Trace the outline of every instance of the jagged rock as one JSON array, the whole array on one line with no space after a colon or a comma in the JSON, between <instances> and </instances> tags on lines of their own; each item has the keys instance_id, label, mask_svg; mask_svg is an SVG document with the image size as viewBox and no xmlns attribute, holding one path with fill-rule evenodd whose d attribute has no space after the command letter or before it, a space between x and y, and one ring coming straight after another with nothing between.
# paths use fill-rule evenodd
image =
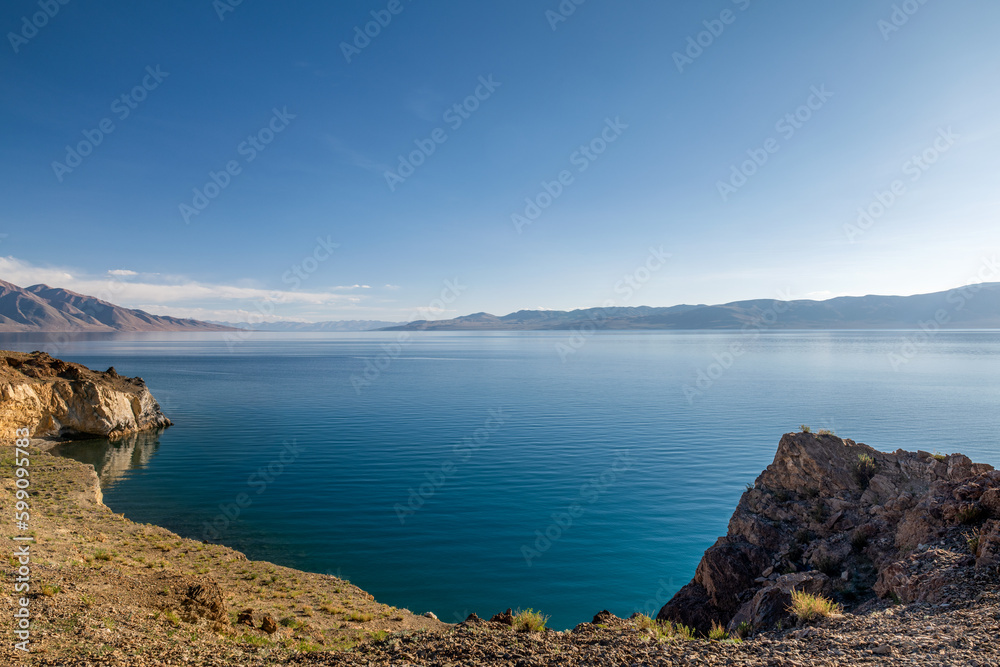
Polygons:
<instances>
[{"instance_id":1,"label":"jagged rock","mask_svg":"<svg viewBox=\"0 0 1000 667\"><path fill-rule=\"evenodd\" d=\"M608 610L602 610L595 615L592 620L592 624L609 624L621 620Z\"/></svg>"},{"instance_id":2,"label":"jagged rock","mask_svg":"<svg viewBox=\"0 0 1000 667\"><path fill-rule=\"evenodd\" d=\"M28 427L33 438L71 438L84 436L119 437L140 431L167 427L171 423L140 378L124 378L112 369L104 373L92 371L83 366L58 360L43 352L24 353L0 351L5 362L0 368L0 433L6 438L18 428Z\"/></svg>"},{"instance_id":3,"label":"jagged rock","mask_svg":"<svg viewBox=\"0 0 1000 667\"><path fill-rule=\"evenodd\" d=\"M473 612L463 621L461 625L470 626L477 626L482 625L485 621Z\"/></svg>"},{"instance_id":4,"label":"jagged rock","mask_svg":"<svg viewBox=\"0 0 1000 667\"><path fill-rule=\"evenodd\" d=\"M253 613L253 609L244 609L238 613L237 620L237 624L241 625L245 625L250 627L254 627Z\"/></svg>"},{"instance_id":5,"label":"jagged rock","mask_svg":"<svg viewBox=\"0 0 1000 667\"><path fill-rule=\"evenodd\" d=\"M273 616L269 614L265 614L262 619L261 625L260 629L268 634L273 634L278 631L278 626L277 622Z\"/></svg>"},{"instance_id":6,"label":"jagged rock","mask_svg":"<svg viewBox=\"0 0 1000 667\"><path fill-rule=\"evenodd\" d=\"M222 591L217 582L210 578L206 577L190 584L187 588L186 596L182 604L182 608L188 618L203 618L220 623L228 624L229 620Z\"/></svg>"},{"instance_id":7,"label":"jagged rock","mask_svg":"<svg viewBox=\"0 0 1000 667\"><path fill-rule=\"evenodd\" d=\"M660 611L657 618L683 623L705 633L714 621L732 628L745 621L760 630L782 619L791 588L832 596L846 602L871 597L872 587L878 595L925 601L944 599L973 561L984 567L1000 561L1000 536L991 522L981 527L978 559L945 548L937 556L922 556L913 561L900 557L921 546L948 540L955 544L965 544L961 532L1000 515L1000 473L961 454L940 457L921 452L882 453L864 444L828 435L793 433L782 437L774 460L741 499L729 523L728 533L706 551L692 579ZM935 572L923 570L926 558L944 562L946 552L948 561ZM794 573L775 577L775 571ZM801 570L822 570L826 575Z\"/></svg>"},{"instance_id":8,"label":"jagged rock","mask_svg":"<svg viewBox=\"0 0 1000 667\"><path fill-rule=\"evenodd\" d=\"M513 613L511 608L505 611L494 615L489 621L499 623L509 626L513 626Z\"/></svg>"}]
</instances>

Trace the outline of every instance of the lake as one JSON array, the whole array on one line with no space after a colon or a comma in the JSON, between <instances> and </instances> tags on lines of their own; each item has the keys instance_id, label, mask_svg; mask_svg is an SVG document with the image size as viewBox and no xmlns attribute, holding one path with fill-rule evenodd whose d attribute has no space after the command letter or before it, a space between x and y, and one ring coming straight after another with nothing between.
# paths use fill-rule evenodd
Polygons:
<instances>
[{"instance_id":1,"label":"lake","mask_svg":"<svg viewBox=\"0 0 1000 667\"><path fill-rule=\"evenodd\" d=\"M596 332L573 339L571 332L485 332L314 334L226 334L4 335L3 347L25 351L43 349L60 358L144 378L174 427L112 447L95 440L62 448L62 453L99 466L106 505L135 521L159 524L187 537L219 541L259 559L346 578L388 604L458 622L473 611L485 617L509 607L533 608L551 615L550 628L569 628L605 608L624 617L637 610L652 614L692 577L701 553L722 534L744 489L772 459L780 436L807 423L889 452L898 448L961 453L1000 466L1000 332L774 332L752 337L738 332L629 332Z\"/></svg>"}]
</instances>

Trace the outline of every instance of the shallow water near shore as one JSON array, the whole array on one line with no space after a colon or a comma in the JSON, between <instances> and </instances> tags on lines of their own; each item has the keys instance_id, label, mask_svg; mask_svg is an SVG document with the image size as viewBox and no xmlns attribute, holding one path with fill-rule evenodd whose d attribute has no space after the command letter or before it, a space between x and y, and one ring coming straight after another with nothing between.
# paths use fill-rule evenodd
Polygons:
<instances>
[{"instance_id":1,"label":"shallow water near shore","mask_svg":"<svg viewBox=\"0 0 1000 667\"><path fill-rule=\"evenodd\" d=\"M510 607L541 609L555 629L571 627L605 608L624 617L637 610L652 614L691 577L703 551L722 534L745 486L772 460L780 435L805 423L889 451L899 448L959 453L1000 466L1000 332L939 332L904 348L915 332L776 332L753 338L738 332L642 332L599 332L573 342L570 332L412 333L400 344L397 333L331 334L256 334L227 343L227 334L128 334L49 338L39 335L0 336L4 348L27 351L41 349L69 361L143 377L175 426L114 444L93 440L59 448L61 452L99 468L106 505L136 521L159 524L187 537L223 542L255 558L347 578L383 602L456 622L473 611L484 617ZM728 357L734 343L744 354Z\"/></svg>"}]
</instances>

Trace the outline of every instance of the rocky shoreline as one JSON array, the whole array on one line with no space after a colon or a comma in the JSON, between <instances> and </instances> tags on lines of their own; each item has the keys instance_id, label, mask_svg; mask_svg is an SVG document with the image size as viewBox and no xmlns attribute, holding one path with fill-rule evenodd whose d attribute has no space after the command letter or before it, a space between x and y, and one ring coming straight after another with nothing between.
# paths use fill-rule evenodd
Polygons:
<instances>
[{"instance_id":1,"label":"rocky shoreline","mask_svg":"<svg viewBox=\"0 0 1000 667\"><path fill-rule=\"evenodd\" d=\"M0 439L8 441L17 428L29 428L33 438L59 440L87 437L117 438L133 433L170 426L171 422L163 413L141 378L128 378L119 375L113 367L103 372L91 370L81 365L56 359L43 352L24 353L0 350Z\"/></svg>"},{"instance_id":2,"label":"rocky shoreline","mask_svg":"<svg viewBox=\"0 0 1000 667\"><path fill-rule=\"evenodd\" d=\"M134 523L104 506L94 467L47 453L36 440L31 447L32 580L30 593L33 665L567 665L890 665L899 664L1000 666L1000 472L962 456L900 451L890 454L832 435L803 432L783 435L774 460L742 497L723 538L707 550L692 580L652 619L637 614L625 620L606 612L562 633L519 623L509 610L484 621L474 615L454 627L433 617L383 605L348 581L253 560L227 547L186 539L157 526ZM121 377L112 369L99 373L40 354L2 353L0 367L0 428L35 427L50 439L87 434L155 440L155 430L169 424L143 382ZM788 613L792 590L810 592L840 604L832 613L807 621ZM6 437L0 447L0 507L15 503L14 449ZM21 664L8 623L0 653L2 664ZM6 587L13 592L18 562L10 558L4 568ZM5 619L13 618L16 597L4 595L0 607ZM12 545L13 525L3 520L0 533Z\"/></svg>"}]
</instances>

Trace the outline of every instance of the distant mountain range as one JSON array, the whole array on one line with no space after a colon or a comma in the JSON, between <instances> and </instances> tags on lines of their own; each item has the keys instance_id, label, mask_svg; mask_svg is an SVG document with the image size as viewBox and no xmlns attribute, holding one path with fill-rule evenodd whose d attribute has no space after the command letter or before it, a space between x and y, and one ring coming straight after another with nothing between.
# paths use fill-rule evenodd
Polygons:
<instances>
[{"instance_id":1,"label":"distant mountain range","mask_svg":"<svg viewBox=\"0 0 1000 667\"><path fill-rule=\"evenodd\" d=\"M40 284L25 288L0 280L0 332L102 332L125 331L137 332L148 331L227 331L228 327L194 320L152 315L141 310L123 308L102 300L63 289Z\"/></svg>"},{"instance_id":2,"label":"distant mountain range","mask_svg":"<svg viewBox=\"0 0 1000 667\"><path fill-rule=\"evenodd\" d=\"M521 310L504 316L480 313L448 320L417 321L383 330L563 330L590 327L605 329L666 329L671 330L740 329L748 325L770 329L916 329L940 316L940 328L1000 329L1000 283L984 283L945 292L908 296L886 296L838 297L823 301L807 300L779 301L764 299L741 301L718 305L681 305L669 307L619 307L556 311Z\"/></svg>"},{"instance_id":3,"label":"distant mountain range","mask_svg":"<svg viewBox=\"0 0 1000 667\"><path fill-rule=\"evenodd\" d=\"M375 320L344 320L342 321L328 321L312 323L306 322L282 321L259 323L252 324L246 323L221 322L213 321L211 323L239 329L267 332L353 332L377 330L389 327L397 326L404 323Z\"/></svg>"},{"instance_id":4,"label":"distant mountain range","mask_svg":"<svg viewBox=\"0 0 1000 667\"><path fill-rule=\"evenodd\" d=\"M153 315L140 310L124 308L99 299L43 284L23 288L0 280L0 332L222 331L241 329L271 332L337 332L427 330L567 330L592 327L616 330L643 329L691 330L740 329L749 325L772 329L913 329L939 318L941 328L1000 329L1000 283L985 283L944 292L907 296L838 297L822 301L806 300L780 301L765 299L739 301L718 305L692 305L595 308L566 311L521 310L501 317L483 312L447 320L400 323L375 320L356 320L317 322L277 322L254 324L203 321Z\"/></svg>"}]
</instances>

